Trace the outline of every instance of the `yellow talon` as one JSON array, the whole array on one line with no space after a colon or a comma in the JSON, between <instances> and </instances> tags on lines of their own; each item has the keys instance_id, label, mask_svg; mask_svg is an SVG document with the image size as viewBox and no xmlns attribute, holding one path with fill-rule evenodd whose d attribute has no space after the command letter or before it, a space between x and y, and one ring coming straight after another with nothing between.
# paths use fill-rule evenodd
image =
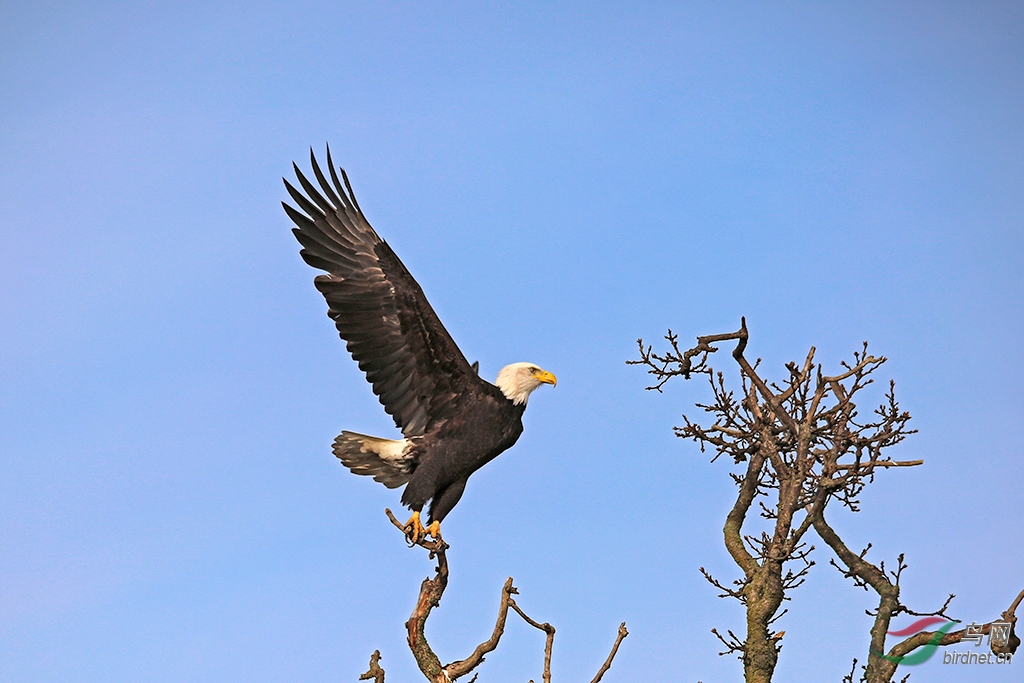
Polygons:
<instances>
[{"instance_id":1,"label":"yellow talon","mask_svg":"<svg viewBox=\"0 0 1024 683\"><path fill-rule=\"evenodd\" d=\"M411 517L405 525L404 529L406 540L412 545L419 543L425 536L427 531L422 524L419 511L414 511Z\"/></svg>"},{"instance_id":2,"label":"yellow talon","mask_svg":"<svg viewBox=\"0 0 1024 683\"><path fill-rule=\"evenodd\" d=\"M435 520L425 529L426 533L433 537L437 541L441 541L440 528L440 522Z\"/></svg>"}]
</instances>

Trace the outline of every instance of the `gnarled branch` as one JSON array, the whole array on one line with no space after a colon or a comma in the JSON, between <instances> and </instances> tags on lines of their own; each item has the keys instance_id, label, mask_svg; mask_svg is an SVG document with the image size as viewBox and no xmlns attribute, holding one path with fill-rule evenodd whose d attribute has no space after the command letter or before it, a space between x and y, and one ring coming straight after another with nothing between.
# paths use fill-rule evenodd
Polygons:
<instances>
[{"instance_id":1,"label":"gnarled branch","mask_svg":"<svg viewBox=\"0 0 1024 683\"><path fill-rule=\"evenodd\" d=\"M424 578L412 615L406 624L410 649L421 671L430 683L448 683L471 672L483 662L486 655L496 649L505 630L508 612L511 607L527 624L546 633L543 675L544 683L551 683L551 660L555 628L547 623L539 623L528 616L518 605L513 597L519 593L510 576L503 586L495 625L489 638L478 645L468 657L443 665L428 643L425 633L425 624L433 608L438 606L448 581L447 544L440 540L429 540L425 538L414 543L429 550L431 558L437 557L438 563L434 578ZM620 625L617 638L607 659L591 683L597 683L610 667L622 640L628 635L624 622ZM371 660L370 670L360 680L367 679L379 671L380 679L374 683L383 683L383 670L378 666L379 652L375 652ZM384 510L394 526L404 533L404 527L390 510Z\"/></svg>"},{"instance_id":2,"label":"gnarled branch","mask_svg":"<svg viewBox=\"0 0 1024 683\"><path fill-rule=\"evenodd\" d=\"M372 678L375 683L385 683L385 671L379 666L380 654L379 650L375 650L370 658L368 671L359 676L359 680L368 680Z\"/></svg>"}]
</instances>

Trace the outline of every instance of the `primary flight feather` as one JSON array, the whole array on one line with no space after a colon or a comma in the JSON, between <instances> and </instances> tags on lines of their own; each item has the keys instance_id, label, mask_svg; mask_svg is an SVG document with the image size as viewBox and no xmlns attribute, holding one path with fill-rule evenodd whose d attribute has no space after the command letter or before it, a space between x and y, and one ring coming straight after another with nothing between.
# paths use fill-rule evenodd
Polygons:
<instances>
[{"instance_id":1,"label":"primary flight feather","mask_svg":"<svg viewBox=\"0 0 1024 683\"><path fill-rule=\"evenodd\" d=\"M327 149L328 181L310 150L311 167L319 189L293 164L302 193L285 179L286 189L298 208L281 203L296 227L292 230L302 247L300 254L307 264L326 272L313 281L328 303L328 312L347 348L404 437L399 441L344 431L334 441L333 453L355 474L367 475L391 489L405 485L401 502L413 511L405 530L413 543L429 535L440 539L440 523L460 499L471 474L514 444L522 432L522 417L529 395L542 384L556 385L556 376L530 363L514 363L501 369L494 385L480 378L437 317L420 287L390 247L375 232L360 209L344 169L339 178ZM422 525L421 510L429 500L429 526Z\"/></svg>"}]
</instances>

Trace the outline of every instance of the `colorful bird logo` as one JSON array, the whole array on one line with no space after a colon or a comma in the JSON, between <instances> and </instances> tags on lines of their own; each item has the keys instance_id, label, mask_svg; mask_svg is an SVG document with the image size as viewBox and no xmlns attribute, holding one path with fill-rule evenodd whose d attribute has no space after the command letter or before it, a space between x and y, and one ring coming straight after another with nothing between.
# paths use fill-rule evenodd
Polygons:
<instances>
[{"instance_id":1,"label":"colorful bird logo","mask_svg":"<svg viewBox=\"0 0 1024 683\"><path fill-rule=\"evenodd\" d=\"M888 631L887 634L900 637L912 635L938 623L947 622L938 629L925 645L913 654L904 656L890 656L872 651L872 653L889 661L904 665L917 665L926 661L934 654L943 636L958 622L932 616L920 619L904 629L896 631Z\"/></svg>"}]
</instances>

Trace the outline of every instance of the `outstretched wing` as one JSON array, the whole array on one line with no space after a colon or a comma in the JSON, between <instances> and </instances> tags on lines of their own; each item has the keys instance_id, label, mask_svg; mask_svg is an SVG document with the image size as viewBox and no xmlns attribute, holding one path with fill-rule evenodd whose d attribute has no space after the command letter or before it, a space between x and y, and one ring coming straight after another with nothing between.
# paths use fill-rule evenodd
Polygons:
<instances>
[{"instance_id":1,"label":"outstretched wing","mask_svg":"<svg viewBox=\"0 0 1024 683\"><path fill-rule=\"evenodd\" d=\"M387 412L406 437L421 435L433 421L451 416L460 397L482 383L432 309L420 287L390 247L375 233L359 207L343 169L344 188L337 175L328 148L327 161L333 185L326 180L311 149L311 164L322 193L292 164L305 196L285 180L286 188L299 209L281 203L296 227L293 232L302 246L301 257L310 265L329 273L315 277L314 283L329 305L328 315L335 321L338 331Z\"/></svg>"}]
</instances>

